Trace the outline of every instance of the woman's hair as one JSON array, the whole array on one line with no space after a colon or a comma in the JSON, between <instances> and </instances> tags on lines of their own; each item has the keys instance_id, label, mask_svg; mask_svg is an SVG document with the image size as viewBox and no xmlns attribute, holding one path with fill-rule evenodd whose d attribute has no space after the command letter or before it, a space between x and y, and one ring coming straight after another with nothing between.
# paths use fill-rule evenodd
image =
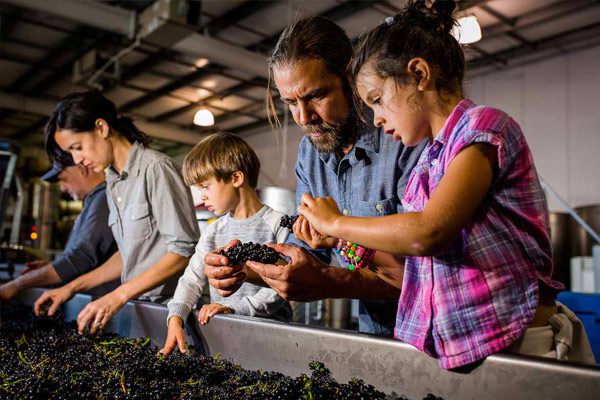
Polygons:
<instances>
[{"instance_id":1,"label":"woman's hair","mask_svg":"<svg viewBox=\"0 0 600 400\"><path fill-rule=\"evenodd\" d=\"M212 177L220 181L229 182L234 172L239 171L243 172L251 187L256 188L260 171L260 162L258 156L249 144L239 136L226 132L219 132L210 135L200 141L186 156L183 163L182 174L186 185L190 186L197 185L201 182Z\"/></svg>"},{"instance_id":2,"label":"woman's hair","mask_svg":"<svg viewBox=\"0 0 600 400\"><path fill-rule=\"evenodd\" d=\"M135 126L131 117L118 115L115 104L96 91L88 91L69 94L61 99L56 106L45 127L45 145L46 151L51 159L63 156L63 152L55 141L56 130L67 129L77 132L90 132L94 129L96 120L100 118L105 119L111 130L111 134L117 134L122 136L132 143L137 142L146 147L150 140L149 136L142 132Z\"/></svg>"},{"instance_id":3,"label":"woman's hair","mask_svg":"<svg viewBox=\"0 0 600 400\"><path fill-rule=\"evenodd\" d=\"M300 19L286 28L281 34L272 54L268 60L269 77L268 81L266 106L270 125L280 125L271 91L273 85L272 70L274 66L291 64L310 59L321 60L329 73L338 76L342 81L343 86L349 96L353 95L347 75L347 68L352 56L352 45L350 40L343 29L327 18L316 16L311 16Z\"/></svg>"},{"instance_id":4,"label":"woman's hair","mask_svg":"<svg viewBox=\"0 0 600 400\"><path fill-rule=\"evenodd\" d=\"M364 63L371 62L377 74L383 77L393 77L402 83L409 83L411 79L406 72L406 68L410 60L417 57L423 58L433 70L437 90L450 94L461 92L465 69L465 62L463 50L451 33L452 28L456 25L456 20L451 16L455 7L455 2L450 0L437 0L430 5L430 1L422 0L411 0L400 13L388 18L381 24L369 32L361 36L350 65L351 73L355 79Z\"/></svg>"}]
</instances>

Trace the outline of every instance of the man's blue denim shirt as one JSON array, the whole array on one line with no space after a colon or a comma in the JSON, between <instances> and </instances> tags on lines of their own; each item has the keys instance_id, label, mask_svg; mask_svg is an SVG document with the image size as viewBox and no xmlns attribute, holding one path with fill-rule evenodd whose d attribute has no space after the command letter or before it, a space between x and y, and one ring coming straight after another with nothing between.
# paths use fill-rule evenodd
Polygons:
<instances>
[{"instance_id":1,"label":"man's blue denim shirt","mask_svg":"<svg viewBox=\"0 0 600 400\"><path fill-rule=\"evenodd\" d=\"M401 202L410 174L427 142L425 141L414 147L406 147L399 141L395 141L391 135L386 135L383 130L365 126L361 128L356 144L350 152L339 159L335 153L319 153L306 136L300 141L295 171L297 179L296 202L298 207L302 193L308 193L315 197L333 197L344 214L355 216L381 216L402 212ZM361 301L359 305L359 331L385 336L392 336L396 317L397 302L385 302ZM299 245L307 249L326 263L331 263L331 251L313 250L309 246L290 235L288 243Z\"/></svg>"}]
</instances>

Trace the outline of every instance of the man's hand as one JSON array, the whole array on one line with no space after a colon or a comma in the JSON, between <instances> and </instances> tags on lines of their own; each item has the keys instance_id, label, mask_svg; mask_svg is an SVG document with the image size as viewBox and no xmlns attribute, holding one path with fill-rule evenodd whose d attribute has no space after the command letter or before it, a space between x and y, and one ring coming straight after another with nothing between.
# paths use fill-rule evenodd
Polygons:
<instances>
[{"instance_id":1,"label":"man's hand","mask_svg":"<svg viewBox=\"0 0 600 400\"><path fill-rule=\"evenodd\" d=\"M79 314L77 318L78 332L81 336L84 332L86 327L89 325L89 334L92 336L104 328L110 319L124 306L126 302L116 288L116 290L88 304Z\"/></svg>"},{"instance_id":2,"label":"man's hand","mask_svg":"<svg viewBox=\"0 0 600 400\"><path fill-rule=\"evenodd\" d=\"M164 346L159 352L165 355L168 355L178 346L181 353L187 353L187 347L185 341L185 333L183 327L183 322L181 318L176 316L174 316L169 319L168 326L168 333L166 341Z\"/></svg>"},{"instance_id":3,"label":"man's hand","mask_svg":"<svg viewBox=\"0 0 600 400\"><path fill-rule=\"evenodd\" d=\"M313 228L306 218L300 215L292 228L295 238L304 242L314 249L330 249L336 246L337 240L336 238L330 237L323 235Z\"/></svg>"},{"instance_id":4,"label":"man's hand","mask_svg":"<svg viewBox=\"0 0 600 400\"><path fill-rule=\"evenodd\" d=\"M11 281L1 285L0 286L0 301L5 302L9 301L10 300L17 295L20 291L20 289L18 285L15 281Z\"/></svg>"},{"instance_id":5,"label":"man's hand","mask_svg":"<svg viewBox=\"0 0 600 400\"><path fill-rule=\"evenodd\" d=\"M48 303L50 304L48 311L48 316L53 316L60 306L62 304L69 300L75 294L68 284L59 288L44 292L36 301L34 304L34 312L36 316L39 316L42 309L45 304Z\"/></svg>"},{"instance_id":6,"label":"man's hand","mask_svg":"<svg viewBox=\"0 0 600 400\"><path fill-rule=\"evenodd\" d=\"M233 310L230 308L217 303L213 303L211 304L207 304L203 306L199 312L198 317L198 322L203 325L208 323L211 317L218 314L233 314Z\"/></svg>"},{"instance_id":7,"label":"man's hand","mask_svg":"<svg viewBox=\"0 0 600 400\"><path fill-rule=\"evenodd\" d=\"M275 250L291 259L289 263L284 265L274 265L264 264L257 262L249 261L245 264L263 279L265 283L277 292L280 296L286 300L305 301L312 301L330 297L335 289L335 282L331 282L330 276L326 272L332 268L323 263L304 249L299 247L285 244L268 244Z\"/></svg>"},{"instance_id":8,"label":"man's hand","mask_svg":"<svg viewBox=\"0 0 600 400\"><path fill-rule=\"evenodd\" d=\"M208 279L209 284L216 289L220 296L227 297L236 292L246 280L247 276L242 265L231 265L228 258L222 255L218 254L219 250L231 247L240 242L239 240L234 240L229 242L227 246L221 248L213 251L205 255L204 260L204 272Z\"/></svg>"}]
</instances>

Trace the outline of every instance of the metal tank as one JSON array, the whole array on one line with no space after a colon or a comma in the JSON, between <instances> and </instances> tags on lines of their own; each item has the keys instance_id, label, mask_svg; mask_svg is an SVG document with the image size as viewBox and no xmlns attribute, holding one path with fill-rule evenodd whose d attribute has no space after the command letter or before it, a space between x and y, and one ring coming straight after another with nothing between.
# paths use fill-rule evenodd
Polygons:
<instances>
[{"instance_id":1,"label":"metal tank","mask_svg":"<svg viewBox=\"0 0 600 400\"><path fill-rule=\"evenodd\" d=\"M571 244L571 257L588 256L592 256L592 248L595 243L592 237L578 224L572 219L569 224L569 232ZM590 205L575 208L576 213L596 232L600 232L600 204Z\"/></svg>"},{"instance_id":2,"label":"metal tank","mask_svg":"<svg viewBox=\"0 0 600 400\"><path fill-rule=\"evenodd\" d=\"M555 212L551 212L549 216L552 246L553 264L553 279L560 281L568 288L570 287L570 263L571 253L569 229L571 218L568 213Z\"/></svg>"}]
</instances>

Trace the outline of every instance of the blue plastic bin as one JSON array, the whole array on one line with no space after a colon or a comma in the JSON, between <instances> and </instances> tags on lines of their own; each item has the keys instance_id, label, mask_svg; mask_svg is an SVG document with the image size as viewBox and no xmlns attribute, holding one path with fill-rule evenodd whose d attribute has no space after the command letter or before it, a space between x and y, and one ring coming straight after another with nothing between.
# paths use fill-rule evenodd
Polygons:
<instances>
[{"instance_id":1,"label":"blue plastic bin","mask_svg":"<svg viewBox=\"0 0 600 400\"><path fill-rule=\"evenodd\" d=\"M575 313L582 321L591 344L592 349L597 362L600 362L600 294L579 293L566 291L559 294L557 300L565 305Z\"/></svg>"}]
</instances>

